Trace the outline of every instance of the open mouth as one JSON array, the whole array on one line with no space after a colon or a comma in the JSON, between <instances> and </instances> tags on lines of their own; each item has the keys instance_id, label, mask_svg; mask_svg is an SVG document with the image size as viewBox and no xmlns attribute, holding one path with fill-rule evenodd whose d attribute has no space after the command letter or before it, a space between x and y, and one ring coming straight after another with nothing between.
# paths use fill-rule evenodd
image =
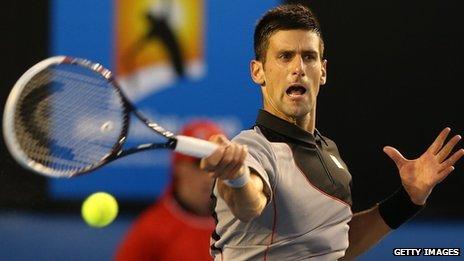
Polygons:
<instances>
[{"instance_id":1,"label":"open mouth","mask_svg":"<svg viewBox=\"0 0 464 261\"><path fill-rule=\"evenodd\" d=\"M302 95L306 93L307 91L307 90L304 86L300 85L293 85L289 87L288 87L286 91L286 94L291 97L297 97Z\"/></svg>"}]
</instances>

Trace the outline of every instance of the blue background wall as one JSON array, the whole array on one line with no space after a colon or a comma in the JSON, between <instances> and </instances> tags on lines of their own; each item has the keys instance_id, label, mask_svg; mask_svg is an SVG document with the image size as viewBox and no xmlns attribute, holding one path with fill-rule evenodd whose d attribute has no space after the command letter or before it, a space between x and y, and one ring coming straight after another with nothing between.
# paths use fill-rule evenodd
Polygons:
<instances>
[{"instance_id":1,"label":"blue background wall","mask_svg":"<svg viewBox=\"0 0 464 261\"><path fill-rule=\"evenodd\" d=\"M259 87L253 85L249 75L249 61L253 58L252 45L253 26L261 13L275 5L277 1L248 1L245 13L242 5L238 5L232 1L218 1L204 0L205 26L204 31L206 75L198 80L180 80L175 82L168 88L145 97L135 104L144 113L151 116L161 124L166 120L175 132L186 119L208 117L222 123L230 136L236 135L239 130L252 126L261 101ZM115 2L108 0L95 2L88 0L78 1L52 0L50 10L50 55L66 55L85 58L100 62L110 69L114 67L115 11ZM149 152L142 155L135 155L105 167L90 175L71 180L50 180L50 192L52 197L60 199L75 199L97 190L109 191L120 199L136 200L156 197L162 190L168 179L169 165L169 155L165 152Z\"/></svg>"},{"instance_id":2,"label":"blue background wall","mask_svg":"<svg viewBox=\"0 0 464 261\"><path fill-rule=\"evenodd\" d=\"M464 128L462 117L462 88L461 77L464 64L462 15L457 1L357 1L315 0L309 1L320 18L326 42L326 56L329 61L329 79L319 96L317 127L326 135L337 141L343 157L350 167L354 181L354 210L365 209L384 198L400 185L394 166L380 150L385 145L397 146L408 157L418 156L428 146L440 129L448 125L462 135ZM135 168L115 165L83 178L64 181L51 180L26 172L13 162L0 138L0 260L30 260L32 256L38 260L63 259L77 259L100 260L109 258L125 230L136 215L157 196L168 178L166 166ZM182 83L148 97L137 104L143 111L155 116L171 115L176 123L181 123L193 115L208 115L214 118L238 119L235 125L245 129L251 125L260 103L259 90L251 82L248 75L248 60L252 57L251 40L252 26L263 10L275 5L277 1L248 1L244 3L207 0L206 5L206 32L208 76L194 84L199 92L193 90L193 83ZM12 85L28 67L46 57L56 54L67 54L96 60L111 68L112 38L111 1L41 1L5 2L1 9L2 57L0 78L2 106ZM464 184L463 166L460 162L453 174L436 187L426 209L412 222L391 234L380 245L364 256L364 260L379 259L390 259L393 247L463 247L464 235L463 225L464 209L461 202L462 188ZM97 190L106 190L116 194L121 204L121 216L110 226L102 230L91 230L80 219L79 208L84 196ZM169 106L174 96L184 102L183 97L178 98L179 92L186 96L202 96L206 103L182 103L188 111ZM136 157L155 159L159 162L167 162L168 155L147 153ZM206 104L218 108L217 112L211 113ZM94 37L82 37L89 34Z\"/></svg>"}]
</instances>

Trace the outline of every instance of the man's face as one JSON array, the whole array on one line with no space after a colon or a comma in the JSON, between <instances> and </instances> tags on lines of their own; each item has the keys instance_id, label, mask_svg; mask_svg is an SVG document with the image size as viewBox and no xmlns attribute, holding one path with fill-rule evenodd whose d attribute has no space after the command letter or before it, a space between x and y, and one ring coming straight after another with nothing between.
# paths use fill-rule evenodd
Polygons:
<instances>
[{"instance_id":1,"label":"man's face","mask_svg":"<svg viewBox=\"0 0 464 261\"><path fill-rule=\"evenodd\" d=\"M254 81L262 86L262 90L264 99L264 109L277 116L293 122L303 119L308 116L311 111L315 109L317 95L319 91L319 86L324 84L326 79L326 60L322 61L320 57L320 37L315 33L311 31L301 30L281 30L273 34L269 39L269 44L266 53L266 59L264 64L257 61L252 61L252 76Z\"/></svg>"}]
</instances>

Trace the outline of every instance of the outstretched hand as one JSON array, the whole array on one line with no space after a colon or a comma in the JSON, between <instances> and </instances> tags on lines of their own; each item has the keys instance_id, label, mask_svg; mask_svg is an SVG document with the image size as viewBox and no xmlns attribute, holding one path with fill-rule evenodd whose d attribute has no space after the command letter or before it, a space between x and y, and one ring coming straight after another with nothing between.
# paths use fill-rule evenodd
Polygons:
<instances>
[{"instance_id":1,"label":"outstretched hand","mask_svg":"<svg viewBox=\"0 0 464 261\"><path fill-rule=\"evenodd\" d=\"M384 147L383 151L394 161L398 169L403 186L408 193L414 203L418 205L424 205L427 199L434 187L448 176L454 169L454 165L464 154L464 149L460 149L450 156L450 153L462 137L458 135L453 136L445 145L445 141L451 130L450 128L445 128L427 150L419 158L410 160L405 158L397 149L389 146Z\"/></svg>"},{"instance_id":2,"label":"outstretched hand","mask_svg":"<svg viewBox=\"0 0 464 261\"><path fill-rule=\"evenodd\" d=\"M219 145L215 152L209 156L202 159L200 163L200 169L211 172L215 172L213 178L218 178L224 180L231 179L235 179L243 173L244 162L246 157L248 154L247 146L243 145L229 141L224 135L214 135L208 140Z\"/></svg>"}]
</instances>

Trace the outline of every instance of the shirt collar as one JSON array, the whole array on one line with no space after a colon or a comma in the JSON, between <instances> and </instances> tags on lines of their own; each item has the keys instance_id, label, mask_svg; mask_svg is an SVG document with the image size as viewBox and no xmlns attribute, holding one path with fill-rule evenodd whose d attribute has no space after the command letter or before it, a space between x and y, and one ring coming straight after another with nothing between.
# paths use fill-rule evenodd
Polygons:
<instances>
[{"instance_id":1,"label":"shirt collar","mask_svg":"<svg viewBox=\"0 0 464 261\"><path fill-rule=\"evenodd\" d=\"M266 128L283 136L290 140L294 140L308 144L317 145L316 140L320 137L325 144L325 141L320 133L315 129L316 138L313 134L303 129L298 126L280 118L264 110L260 110L256 121L256 125L262 127Z\"/></svg>"}]
</instances>

